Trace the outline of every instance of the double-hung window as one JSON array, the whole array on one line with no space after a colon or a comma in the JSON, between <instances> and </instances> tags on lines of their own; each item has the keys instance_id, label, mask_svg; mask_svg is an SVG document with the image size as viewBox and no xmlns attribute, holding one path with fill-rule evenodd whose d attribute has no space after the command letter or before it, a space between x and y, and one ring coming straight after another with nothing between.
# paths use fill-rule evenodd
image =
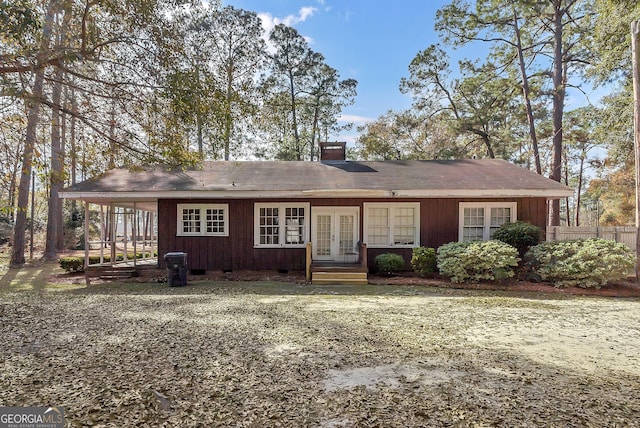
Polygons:
<instances>
[{"instance_id":1,"label":"double-hung window","mask_svg":"<svg viewBox=\"0 0 640 428\"><path fill-rule=\"evenodd\" d=\"M369 247L415 247L419 246L420 227L419 203L364 203L364 225L365 241Z\"/></svg>"},{"instance_id":2,"label":"double-hung window","mask_svg":"<svg viewBox=\"0 0 640 428\"><path fill-rule=\"evenodd\" d=\"M177 236L228 236L228 204L178 204L177 209Z\"/></svg>"},{"instance_id":3,"label":"double-hung window","mask_svg":"<svg viewBox=\"0 0 640 428\"><path fill-rule=\"evenodd\" d=\"M517 219L516 210L517 204L514 202L487 202L483 203L473 202L464 202L460 203L459 236L459 241L473 241L488 240L492 239L495 232L500 226L506 223L515 222Z\"/></svg>"},{"instance_id":4,"label":"double-hung window","mask_svg":"<svg viewBox=\"0 0 640 428\"><path fill-rule=\"evenodd\" d=\"M254 246L259 247L304 247L309 240L309 221L310 205L307 203L296 204L282 203L256 203L254 206L254 217L255 221L254 230Z\"/></svg>"}]
</instances>

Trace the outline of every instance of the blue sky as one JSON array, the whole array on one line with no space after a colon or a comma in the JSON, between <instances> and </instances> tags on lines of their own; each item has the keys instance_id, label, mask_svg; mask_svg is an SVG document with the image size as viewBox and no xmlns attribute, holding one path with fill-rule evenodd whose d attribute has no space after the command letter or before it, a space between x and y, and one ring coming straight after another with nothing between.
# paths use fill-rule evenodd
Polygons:
<instances>
[{"instance_id":1,"label":"blue sky","mask_svg":"<svg viewBox=\"0 0 640 428\"><path fill-rule=\"evenodd\" d=\"M433 28L436 10L451 0L397 0L393 2L373 2L369 0L224 0L223 4L257 12L268 30L278 23L285 23L295 28L309 41L311 48L325 56L327 64L338 70L342 79L353 78L358 81L356 103L343 111L344 117L358 125L378 117L390 109L399 110L410 106L412 100L398 91L400 79L408 75L408 65L417 53L431 44L438 42L438 37ZM339 138L352 142L356 134L355 129Z\"/></svg>"},{"instance_id":2,"label":"blue sky","mask_svg":"<svg viewBox=\"0 0 640 428\"><path fill-rule=\"evenodd\" d=\"M436 11L452 0L403 0L374 2L370 0L223 0L223 4L256 12L261 18L266 32L279 23L284 23L293 27L308 40L312 49L324 55L328 64L339 71L341 79L352 78L358 80L357 95L355 104L343 110L344 119L359 125L375 119L391 109L400 110L411 106L411 98L399 92L400 78L408 76L408 65L418 52L439 41L438 35L434 30ZM572 90L568 90L567 111L585 105L590 101L596 103L609 89L585 87L587 94ZM486 45L476 44L455 52L449 51L451 66L455 71L457 60L465 57L470 58L487 51ZM352 143L357 138L356 128L343 134L337 138Z\"/></svg>"}]
</instances>

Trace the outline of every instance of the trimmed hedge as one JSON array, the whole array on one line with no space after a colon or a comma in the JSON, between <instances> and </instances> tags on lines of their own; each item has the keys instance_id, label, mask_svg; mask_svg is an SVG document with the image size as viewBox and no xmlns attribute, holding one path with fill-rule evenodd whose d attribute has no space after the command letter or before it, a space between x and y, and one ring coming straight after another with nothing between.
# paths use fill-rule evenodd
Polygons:
<instances>
[{"instance_id":1,"label":"trimmed hedge","mask_svg":"<svg viewBox=\"0 0 640 428\"><path fill-rule=\"evenodd\" d=\"M385 253L379 255L375 257L375 264L379 272L389 275L392 275L396 272L403 269L405 266L405 262L402 256L394 253Z\"/></svg>"},{"instance_id":2,"label":"trimmed hedge","mask_svg":"<svg viewBox=\"0 0 640 428\"><path fill-rule=\"evenodd\" d=\"M532 280L551 282L557 287L574 286L585 288L593 287L598 288L606 285L608 281L621 279L633 273L635 266L635 253L623 244L608 240L593 238L574 240L545 242L531 248L526 255L526 264L530 271Z\"/></svg>"},{"instance_id":3,"label":"trimmed hedge","mask_svg":"<svg viewBox=\"0 0 640 428\"><path fill-rule=\"evenodd\" d=\"M59 259L59 263L62 268L67 272L75 271L75 272L84 270L84 259L77 257L64 257Z\"/></svg>"},{"instance_id":4,"label":"trimmed hedge","mask_svg":"<svg viewBox=\"0 0 640 428\"><path fill-rule=\"evenodd\" d=\"M543 234L542 229L530 223L522 221L518 221L511 223L506 223L496 230L493 236L493 239L499 240L508 244L514 247L518 250L520 257L523 257L530 247L537 245L541 242Z\"/></svg>"},{"instance_id":5,"label":"trimmed hedge","mask_svg":"<svg viewBox=\"0 0 640 428\"><path fill-rule=\"evenodd\" d=\"M518 264L519 259L517 249L501 241L493 240L492 241L456 242L445 244L437 249L437 266L441 274L449 277L452 282L460 283L470 281L476 282L482 280L502 280L514 276L514 269Z\"/></svg>"},{"instance_id":6,"label":"trimmed hedge","mask_svg":"<svg viewBox=\"0 0 640 428\"><path fill-rule=\"evenodd\" d=\"M434 248L422 247L417 247L413 249L411 261L411 266L415 272L421 275L427 275L436 272L437 266L436 251Z\"/></svg>"}]
</instances>

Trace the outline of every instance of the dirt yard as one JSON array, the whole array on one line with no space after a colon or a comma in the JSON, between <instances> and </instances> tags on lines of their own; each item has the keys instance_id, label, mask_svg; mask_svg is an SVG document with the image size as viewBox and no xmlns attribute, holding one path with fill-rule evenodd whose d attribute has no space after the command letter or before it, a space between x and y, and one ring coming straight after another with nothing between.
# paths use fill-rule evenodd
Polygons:
<instances>
[{"instance_id":1,"label":"dirt yard","mask_svg":"<svg viewBox=\"0 0 640 428\"><path fill-rule=\"evenodd\" d=\"M589 297L521 291L452 289L419 285L315 286L273 279L259 282L194 280L186 287L171 288L164 284L145 281L84 284L58 281L42 283L43 273L10 270L0 273L0 406L64 405L68 426L124 426L357 427L627 427L640 426L640 298Z\"/></svg>"}]
</instances>

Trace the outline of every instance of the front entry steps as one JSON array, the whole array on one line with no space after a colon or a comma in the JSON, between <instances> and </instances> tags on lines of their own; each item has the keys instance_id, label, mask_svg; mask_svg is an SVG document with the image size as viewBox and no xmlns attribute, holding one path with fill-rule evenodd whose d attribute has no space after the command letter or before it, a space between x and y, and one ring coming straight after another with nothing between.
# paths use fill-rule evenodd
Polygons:
<instances>
[{"instance_id":1,"label":"front entry steps","mask_svg":"<svg viewBox=\"0 0 640 428\"><path fill-rule=\"evenodd\" d=\"M359 265L353 264L336 265L328 264L317 264L313 263L311 267L311 283L317 285L338 285L342 284L347 285L368 285L368 274L367 269Z\"/></svg>"}]
</instances>

